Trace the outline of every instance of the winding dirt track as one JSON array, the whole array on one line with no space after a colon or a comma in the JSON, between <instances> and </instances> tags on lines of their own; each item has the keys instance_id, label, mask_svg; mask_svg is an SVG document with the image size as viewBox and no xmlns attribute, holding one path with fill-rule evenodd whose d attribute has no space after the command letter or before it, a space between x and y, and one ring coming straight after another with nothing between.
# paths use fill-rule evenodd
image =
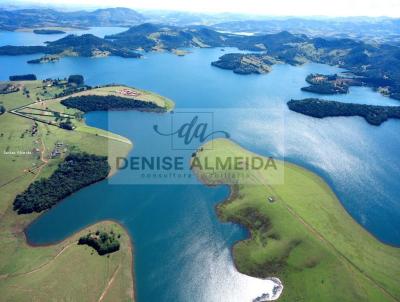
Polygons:
<instances>
[{"instance_id":1,"label":"winding dirt track","mask_svg":"<svg viewBox=\"0 0 400 302\"><path fill-rule=\"evenodd\" d=\"M386 295L386 296L394 301L400 302L400 300L398 299L372 278L362 270L345 255L335 247L335 245L328 240L321 234L312 226L308 223L297 213L292 209L272 187L268 185L264 185L269 190L273 191L275 195L279 197L279 198L284 204L290 214L312 232L318 239L326 244L334 250L342 259L346 263L352 268L360 273Z\"/></svg>"},{"instance_id":2,"label":"winding dirt track","mask_svg":"<svg viewBox=\"0 0 400 302\"><path fill-rule=\"evenodd\" d=\"M98 300L98 302L99 302L103 301L104 297L105 297L109 290L109 289L114 281L116 276L118 273L120 269L121 265L118 265L118 266L114 272L112 276L107 284L106 288L104 290Z\"/></svg>"},{"instance_id":3,"label":"winding dirt track","mask_svg":"<svg viewBox=\"0 0 400 302\"><path fill-rule=\"evenodd\" d=\"M74 242L71 243L63 247L57 255L56 255L51 259L48 262L44 263L35 269L27 272L14 274L7 275L5 278L28 275L35 273L41 270L46 267L52 263L62 254L70 247L74 244L76 243Z\"/></svg>"}]
</instances>

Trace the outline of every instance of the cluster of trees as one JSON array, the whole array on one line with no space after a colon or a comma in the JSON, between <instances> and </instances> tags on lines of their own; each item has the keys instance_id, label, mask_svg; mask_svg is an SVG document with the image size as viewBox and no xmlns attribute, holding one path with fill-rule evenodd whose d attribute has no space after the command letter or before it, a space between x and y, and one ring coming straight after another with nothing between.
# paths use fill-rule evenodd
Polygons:
<instances>
[{"instance_id":1,"label":"cluster of trees","mask_svg":"<svg viewBox=\"0 0 400 302\"><path fill-rule=\"evenodd\" d=\"M110 170L107 157L94 155L85 153L75 153L67 156L64 162L60 164L55 172L47 179L43 179L36 181L29 186L27 190L17 196L13 202L14 209L19 214L23 214L42 211L50 208L65 197L82 188L105 178L106 178Z\"/></svg>"},{"instance_id":2,"label":"cluster of trees","mask_svg":"<svg viewBox=\"0 0 400 302\"><path fill-rule=\"evenodd\" d=\"M304 91L321 94L344 94L348 93L349 87L349 86L344 84L342 85L335 85L334 83L326 81L327 82L322 82L318 84L314 84L306 87L302 87L301 90Z\"/></svg>"},{"instance_id":3,"label":"cluster of trees","mask_svg":"<svg viewBox=\"0 0 400 302\"><path fill-rule=\"evenodd\" d=\"M15 92L19 91L19 88L17 86L7 83L0 83L0 94L6 94Z\"/></svg>"},{"instance_id":4,"label":"cluster of trees","mask_svg":"<svg viewBox=\"0 0 400 302\"><path fill-rule=\"evenodd\" d=\"M68 130L73 130L75 127L73 123L72 123L70 119L68 119L64 122L65 121L59 123L60 128Z\"/></svg>"},{"instance_id":5,"label":"cluster of trees","mask_svg":"<svg viewBox=\"0 0 400 302\"><path fill-rule=\"evenodd\" d=\"M359 116L364 118L369 124L377 126L391 118L400 119L400 106L382 106L359 104L336 102L338 101L330 101L312 98L309 98L301 100L292 100L287 103L290 110L306 115L318 118L345 116Z\"/></svg>"},{"instance_id":6,"label":"cluster of trees","mask_svg":"<svg viewBox=\"0 0 400 302\"><path fill-rule=\"evenodd\" d=\"M134 109L139 110L160 111L165 111L165 109L152 102L148 102L122 97L110 95L106 96L94 95L83 96L71 97L67 99L60 101L63 105L69 108L75 108L84 112L97 111L120 110L127 110Z\"/></svg>"},{"instance_id":7,"label":"cluster of trees","mask_svg":"<svg viewBox=\"0 0 400 302\"><path fill-rule=\"evenodd\" d=\"M97 251L99 255L103 255L107 254L112 253L120 249L120 245L119 241L117 237L113 231L108 232L102 231L98 231L95 233L90 233L84 236L80 237L78 244L82 245L85 244L92 247Z\"/></svg>"},{"instance_id":8,"label":"cluster of trees","mask_svg":"<svg viewBox=\"0 0 400 302\"><path fill-rule=\"evenodd\" d=\"M37 79L36 75L32 74L28 74L24 75L15 75L9 76L9 80L12 81L32 81L37 80Z\"/></svg>"},{"instance_id":9,"label":"cluster of trees","mask_svg":"<svg viewBox=\"0 0 400 302\"><path fill-rule=\"evenodd\" d=\"M55 95L56 98L63 97L79 92L92 89L90 86L83 86L79 87L75 86L69 86L66 88L61 92Z\"/></svg>"},{"instance_id":10,"label":"cluster of trees","mask_svg":"<svg viewBox=\"0 0 400 302\"><path fill-rule=\"evenodd\" d=\"M50 29L37 29L32 31L36 34L52 35L50 34L65 34L65 32L60 30Z\"/></svg>"},{"instance_id":11,"label":"cluster of trees","mask_svg":"<svg viewBox=\"0 0 400 302\"><path fill-rule=\"evenodd\" d=\"M84 85L84 77L81 75L70 75L68 79L68 83L71 84L77 84L75 85L80 86Z\"/></svg>"},{"instance_id":12,"label":"cluster of trees","mask_svg":"<svg viewBox=\"0 0 400 302\"><path fill-rule=\"evenodd\" d=\"M4 106L2 105L0 105L0 114L1 116L4 112L5 113L6 110Z\"/></svg>"}]
</instances>

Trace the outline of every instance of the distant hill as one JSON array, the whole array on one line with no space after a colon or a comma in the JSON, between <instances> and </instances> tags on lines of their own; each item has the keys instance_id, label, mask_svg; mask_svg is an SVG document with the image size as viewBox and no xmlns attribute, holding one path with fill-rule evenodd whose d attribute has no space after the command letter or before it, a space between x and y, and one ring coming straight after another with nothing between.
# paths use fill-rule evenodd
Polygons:
<instances>
[{"instance_id":1,"label":"distant hill","mask_svg":"<svg viewBox=\"0 0 400 302\"><path fill-rule=\"evenodd\" d=\"M62 12L51 9L32 9L10 10L0 10L0 29L9 30L14 30L20 28L34 28L55 26L66 27L81 27L104 26L131 26L144 22L144 17L134 10L126 8L108 8L106 9L100 9L93 11Z\"/></svg>"},{"instance_id":2,"label":"distant hill","mask_svg":"<svg viewBox=\"0 0 400 302\"><path fill-rule=\"evenodd\" d=\"M289 31L296 34L305 34L314 37L320 36L325 37L342 37L355 38L363 40L368 39L383 42L391 42L395 39L400 42L400 19L387 18L383 17L379 18L374 18L362 17L358 18L354 17L342 18L314 18L283 17L279 18L266 18L255 20L250 20L230 21L212 25L215 30L234 32L248 32L260 34L271 33L277 33L283 31Z\"/></svg>"},{"instance_id":3,"label":"distant hill","mask_svg":"<svg viewBox=\"0 0 400 302\"><path fill-rule=\"evenodd\" d=\"M121 45L139 48L149 51L149 50L162 49L168 50L186 47L214 47L224 45L225 39L231 35L228 35L219 33L207 27L203 26L177 27L178 26L145 23L141 25L135 26L124 32L117 34L106 36L105 39L110 39Z\"/></svg>"},{"instance_id":4,"label":"distant hill","mask_svg":"<svg viewBox=\"0 0 400 302\"><path fill-rule=\"evenodd\" d=\"M71 35L43 46L8 46L0 47L0 55L14 55L38 53L67 55L98 56L114 55L125 57L139 57L137 50L153 51L163 50L172 51L176 49L191 47L236 47L242 50L258 51L258 54L247 54L224 56L212 64L221 68L230 69L243 74L268 72L273 64L280 62L294 65L309 62L322 63L341 67L350 71L355 75L362 78L363 85L372 87L396 99L400 99L400 47L387 44L368 43L350 38L334 38L310 37L300 34L295 34L285 31L273 34L255 35L250 36L222 33L205 26L190 26L182 27L158 24L145 23L130 28L124 32L107 36L103 39L89 34L80 36Z\"/></svg>"},{"instance_id":5,"label":"distant hill","mask_svg":"<svg viewBox=\"0 0 400 302\"><path fill-rule=\"evenodd\" d=\"M0 47L0 55L19 55L41 53L65 56L80 56L89 57L113 55L128 58L138 58L142 56L129 47L120 46L111 41L100 38L90 34L85 34L80 36L74 35L70 35L55 41L47 43L47 46L6 46ZM30 63L34 63L31 60ZM37 60L33 60L38 62Z\"/></svg>"}]
</instances>

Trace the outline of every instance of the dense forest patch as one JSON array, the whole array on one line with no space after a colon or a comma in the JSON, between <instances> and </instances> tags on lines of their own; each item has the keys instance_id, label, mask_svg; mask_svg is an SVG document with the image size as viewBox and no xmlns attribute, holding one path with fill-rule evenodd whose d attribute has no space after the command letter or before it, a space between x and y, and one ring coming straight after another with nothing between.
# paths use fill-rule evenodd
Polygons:
<instances>
[{"instance_id":1,"label":"dense forest patch","mask_svg":"<svg viewBox=\"0 0 400 302\"><path fill-rule=\"evenodd\" d=\"M23 214L42 211L50 208L64 198L73 193L86 186L106 178L110 170L110 167L105 156L100 156L83 153L70 154L66 157L64 162L60 164L55 172L47 179L43 179L36 181L29 186L27 190L17 196L14 201L14 209L19 214Z\"/></svg>"},{"instance_id":2,"label":"dense forest patch","mask_svg":"<svg viewBox=\"0 0 400 302\"><path fill-rule=\"evenodd\" d=\"M110 95L106 96L94 95L87 95L85 96L70 97L60 102L65 106L71 108L75 108L84 112L97 111L120 110L133 110L152 111L163 112L167 110L159 106L152 102L138 100L122 97Z\"/></svg>"},{"instance_id":3,"label":"dense forest patch","mask_svg":"<svg viewBox=\"0 0 400 302\"><path fill-rule=\"evenodd\" d=\"M78 244L83 245L85 244L93 248L97 251L99 255L103 255L115 252L119 250L120 246L119 240L116 235L113 231L108 232L104 231L97 231L94 233L90 233L84 236L80 237Z\"/></svg>"},{"instance_id":4,"label":"dense forest patch","mask_svg":"<svg viewBox=\"0 0 400 302\"><path fill-rule=\"evenodd\" d=\"M320 100L322 99L307 98L309 99L297 100L292 100L287 103L290 110L306 115L317 118L347 116L359 116L364 118L369 124L378 126L389 119L400 119L400 106L382 106L359 104L349 103L345 103L334 101Z\"/></svg>"}]
</instances>

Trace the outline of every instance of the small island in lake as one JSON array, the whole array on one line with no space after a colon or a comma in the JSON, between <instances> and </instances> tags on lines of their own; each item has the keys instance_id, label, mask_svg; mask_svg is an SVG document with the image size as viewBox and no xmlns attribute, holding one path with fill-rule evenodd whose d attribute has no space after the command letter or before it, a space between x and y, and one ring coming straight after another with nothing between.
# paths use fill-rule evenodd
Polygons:
<instances>
[{"instance_id":1,"label":"small island in lake","mask_svg":"<svg viewBox=\"0 0 400 302\"><path fill-rule=\"evenodd\" d=\"M60 56L58 55L46 55L42 57L37 59L28 60L27 63L30 64L37 64L50 63L54 63L59 61L60 60Z\"/></svg>"},{"instance_id":2,"label":"small island in lake","mask_svg":"<svg viewBox=\"0 0 400 302\"><path fill-rule=\"evenodd\" d=\"M66 32L61 30L51 29L37 29L33 30L33 33L37 34L46 35L61 34L65 34Z\"/></svg>"},{"instance_id":3,"label":"small island in lake","mask_svg":"<svg viewBox=\"0 0 400 302\"><path fill-rule=\"evenodd\" d=\"M331 75L315 74L311 74L306 77L306 81L311 85L300 89L304 91L321 94L344 94L348 93L350 86L358 86L363 85L361 81L354 78L349 78L338 76L337 74Z\"/></svg>"},{"instance_id":4,"label":"small island in lake","mask_svg":"<svg viewBox=\"0 0 400 302\"><path fill-rule=\"evenodd\" d=\"M232 53L230 54L226 54L222 56L216 61L212 62L211 65L222 69L232 70L234 73L247 75L248 74L263 74L271 72L271 66L277 61L272 58L266 55L262 54L248 54Z\"/></svg>"},{"instance_id":5,"label":"small island in lake","mask_svg":"<svg viewBox=\"0 0 400 302\"><path fill-rule=\"evenodd\" d=\"M290 110L306 115L317 118L347 116L359 116L364 118L369 124L377 126L381 125L384 122L391 118L400 119L400 106L381 106L349 103L345 103L334 101L330 101L313 98L308 98L301 100L292 100L287 103Z\"/></svg>"}]
</instances>

